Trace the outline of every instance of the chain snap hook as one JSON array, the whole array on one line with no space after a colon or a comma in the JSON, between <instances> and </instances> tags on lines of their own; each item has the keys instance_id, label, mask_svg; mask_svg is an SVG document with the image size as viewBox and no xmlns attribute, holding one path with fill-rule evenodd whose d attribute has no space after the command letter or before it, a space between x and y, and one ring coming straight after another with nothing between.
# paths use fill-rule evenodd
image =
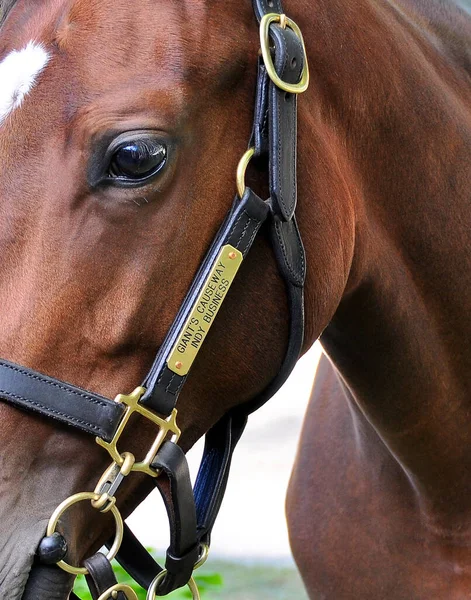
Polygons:
<instances>
[{"instance_id":1,"label":"chain snap hook","mask_svg":"<svg viewBox=\"0 0 471 600\"><path fill-rule=\"evenodd\" d=\"M115 494L123 481L131 472L135 462L135 458L133 454L125 451L120 457L122 463L113 462L103 474L95 487L94 493L98 495L100 499L91 501L92 507L103 513L109 512L116 501Z\"/></svg>"}]
</instances>

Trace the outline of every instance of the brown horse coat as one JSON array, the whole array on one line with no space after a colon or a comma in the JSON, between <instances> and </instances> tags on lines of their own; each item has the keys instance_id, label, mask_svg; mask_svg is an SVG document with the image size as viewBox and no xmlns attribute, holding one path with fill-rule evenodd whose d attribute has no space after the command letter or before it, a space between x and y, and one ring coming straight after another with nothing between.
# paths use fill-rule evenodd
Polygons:
<instances>
[{"instance_id":1,"label":"brown horse coat","mask_svg":"<svg viewBox=\"0 0 471 600\"><path fill-rule=\"evenodd\" d=\"M299 219L308 259L306 299L306 349L320 336L333 365L324 360L308 415L289 495L289 516L293 549L311 598L460 599L469 596L471 449L469 377L471 364L470 282L470 20L465 3L406 0L285 0L286 13L304 29L313 83L299 103ZM149 366L203 255L234 195L234 171L250 131L258 37L250 2L140 0L131 6L124 0L16 0L0 31L0 63L32 42L46 53L23 99L14 86L0 129L0 297L3 301L0 355L110 396L133 388ZM285 348L287 311L285 293L267 243L262 239L255 245L195 367L179 406L185 449L191 446L232 404L249 399L276 373ZM0 585L12 600L21 598L32 556L50 513L59 501L76 491L92 488L108 459L91 440L0 404L0 438L2 445ZM146 187L127 189L96 185L89 173L103 164L110 141L118 135L143 129L164 136L170 150L166 169ZM90 553L108 535L101 519L78 514L65 524L74 559ZM148 489L136 478L123 491L124 511L130 511ZM35 598L66 597L70 581L55 577ZM148 432L141 432L134 445L145 447Z\"/></svg>"}]
</instances>

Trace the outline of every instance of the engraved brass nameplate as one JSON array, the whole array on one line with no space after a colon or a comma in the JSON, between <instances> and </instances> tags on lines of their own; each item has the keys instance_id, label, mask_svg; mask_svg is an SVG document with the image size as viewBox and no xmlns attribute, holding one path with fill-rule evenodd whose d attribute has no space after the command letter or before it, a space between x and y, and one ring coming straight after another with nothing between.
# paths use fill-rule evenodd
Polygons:
<instances>
[{"instance_id":1,"label":"engraved brass nameplate","mask_svg":"<svg viewBox=\"0 0 471 600\"><path fill-rule=\"evenodd\" d=\"M242 253L231 245L225 245L221 250L204 284L191 313L185 323L167 361L168 368L173 372L181 376L187 375L208 333L238 271L243 259Z\"/></svg>"}]
</instances>

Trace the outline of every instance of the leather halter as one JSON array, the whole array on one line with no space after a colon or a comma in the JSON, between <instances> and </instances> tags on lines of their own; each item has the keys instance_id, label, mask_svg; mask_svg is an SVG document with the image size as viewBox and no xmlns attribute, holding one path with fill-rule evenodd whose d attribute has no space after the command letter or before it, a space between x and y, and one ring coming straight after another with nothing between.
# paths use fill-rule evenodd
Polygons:
<instances>
[{"instance_id":1,"label":"leather halter","mask_svg":"<svg viewBox=\"0 0 471 600\"><path fill-rule=\"evenodd\" d=\"M151 475L165 502L170 523L171 539L163 570L137 540L125 524L117 559L139 584L148 589L159 574L158 585L154 583L154 593L161 597L188 583L201 556L202 548L209 548L211 532L225 492L233 452L244 430L248 415L266 402L285 382L299 357L304 332L303 291L305 276L305 255L295 216L296 194L297 93L307 86L308 68L302 37L296 25L284 16L280 0L253 0L255 15L265 29L264 57L259 58L253 129L245 164L253 155L268 165L270 198L264 201L243 184L206 255L142 386L129 396L119 395L115 401L6 361L0 361L0 398L18 407L36 412L96 436L97 442L109 450L114 462L94 493L84 493L96 508L103 511L113 508L115 490L124 476L125 455L118 451L117 442L131 412L136 410L157 424L159 435L145 462L135 463L128 470L141 470ZM269 230L279 271L286 284L290 313L290 327L287 351L279 373L266 389L248 403L229 412L207 433L204 454L193 491L185 456L177 444L179 431L175 421L177 400L187 378L184 362L172 358L187 324L219 261L243 260L262 226ZM111 589L116 583L108 560L100 553L84 562L93 599L111 597ZM49 529L39 554L46 562L59 562L64 554L47 558L46 548L53 538ZM126 590L115 588L119 599L128 598Z\"/></svg>"}]
</instances>

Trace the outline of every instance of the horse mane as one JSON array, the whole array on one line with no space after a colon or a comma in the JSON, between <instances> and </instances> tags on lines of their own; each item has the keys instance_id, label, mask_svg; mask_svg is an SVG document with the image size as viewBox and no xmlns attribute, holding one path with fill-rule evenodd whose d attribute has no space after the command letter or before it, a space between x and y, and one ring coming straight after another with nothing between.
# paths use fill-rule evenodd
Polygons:
<instances>
[{"instance_id":1,"label":"horse mane","mask_svg":"<svg viewBox=\"0 0 471 600\"><path fill-rule=\"evenodd\" d=\"M15 4L16 0L0 0L0 26L1 26L11 8Z\"/></svg>"}]
</instances>

